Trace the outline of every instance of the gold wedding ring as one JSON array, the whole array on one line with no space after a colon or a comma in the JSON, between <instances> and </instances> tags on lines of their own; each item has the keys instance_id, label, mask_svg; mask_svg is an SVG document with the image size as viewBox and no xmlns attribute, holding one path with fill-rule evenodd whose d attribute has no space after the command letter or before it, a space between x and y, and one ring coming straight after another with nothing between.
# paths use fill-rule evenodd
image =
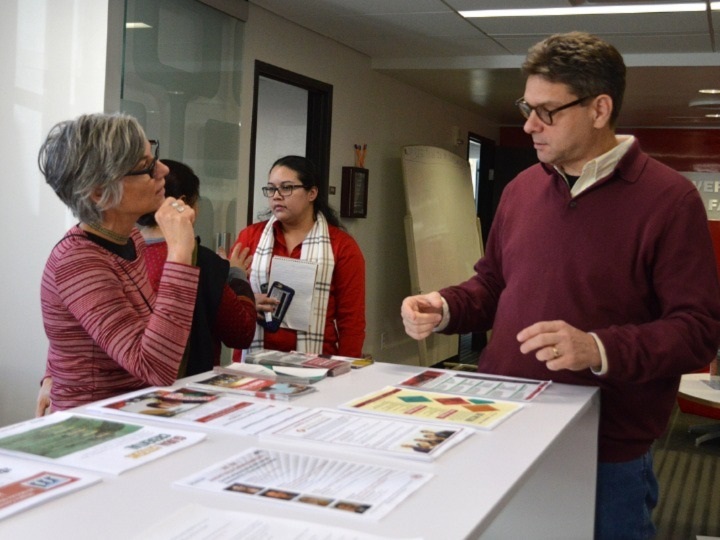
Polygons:
<instances>
[{"instance_id":1,"label":"gold wedding ring","mask_svg":"<svg viewBox=\"0 0 720 540\"><path fill-rule=\"evenodd\" d=\"M560 357L561 355L557 347L552 347L553 355L553 359L556 359Z\"/></svg>"}]
</instances>

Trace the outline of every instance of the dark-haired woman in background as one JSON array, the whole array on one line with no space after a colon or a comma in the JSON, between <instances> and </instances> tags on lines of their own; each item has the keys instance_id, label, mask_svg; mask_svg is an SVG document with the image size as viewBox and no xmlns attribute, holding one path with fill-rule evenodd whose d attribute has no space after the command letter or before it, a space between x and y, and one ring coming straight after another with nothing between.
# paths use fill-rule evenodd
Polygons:
<instances>
[{"instance_id":1,"label":"dark-haired woman in background","mask_svg":"<svg viewBox=\"0 0 720 540\"><path fill-rule=\"evenodd\" d=\"M318 176L311 162L301 156L286 156L276 161L271 168L267 185L261 189L268 198L272 217L267 221L253 224L241 231L236 244L249 247L253 257L250 275L250 282L255 292L257 312L260 319L273 310L277 302L261 292L261 285L268 283L273 256L279 256L312 261L318 264L313 303L320 308L310 317L311 325L308 333L282 328L275 333L264 332L262 326L257 325L252 348L264 348L283 351L295 350L310 353L361 357L365 334L365 262L357 243L342 227L334 211L328 206L320 192Z\"/></svg>"},{"instance_id":2,"label":"dark-haired woman in background","mask_svg":"<svg viewBox=\"0 0 720 540\"><path fill-rule=\"evenodd\" d=\"M178 372L178 378L208 371L219 364L222 343L231 348L247 348L253 339L256 315L254 296L246 276L250 260L247 249L238 244L231 252L229 261L203 246L197 237L192 263L200 268L200 278L191 333L183 362ZM143 216L137 221L147 244L146 257L149 279L155 289L160 284L168 247L161 229L152 213ZM164 159L163 163L170 169L165 178L165 194L180 199L197 212L200 194L198 178L190 167L178 161Z\"/></svg>"}]
</instances>

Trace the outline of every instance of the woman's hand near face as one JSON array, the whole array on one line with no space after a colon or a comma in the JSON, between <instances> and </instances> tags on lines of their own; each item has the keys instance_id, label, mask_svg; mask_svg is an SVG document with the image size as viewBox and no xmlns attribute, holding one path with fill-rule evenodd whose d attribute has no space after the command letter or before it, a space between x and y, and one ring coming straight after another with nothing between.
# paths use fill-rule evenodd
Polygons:
<instances>
[{"instance_id":1,"label":"woman's hand near face","mask_svg":"<svg viewBox=\"0 0 720 540\"><path fill-rule=\"evenodd\" d=\"M195 217L195 213L193 209L182 201L168 196L155 214L156 221L160 227L168 247L168 261L186 264L191 264L193 252L195 248L195 235L193 226Z\"/></svg>"}]
</instances>

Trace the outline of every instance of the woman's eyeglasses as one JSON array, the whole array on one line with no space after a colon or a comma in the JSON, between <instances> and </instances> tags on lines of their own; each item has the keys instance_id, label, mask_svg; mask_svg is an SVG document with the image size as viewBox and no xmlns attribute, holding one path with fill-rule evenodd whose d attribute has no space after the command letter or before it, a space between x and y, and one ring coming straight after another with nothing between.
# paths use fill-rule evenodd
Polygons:
<instances>
[{"instance_id":1,"label":"woman's eyeglasses","mask_svg":"<svg viewBox=\"0 0 720 540\"><path fill-rule=\"evenodd\" d=\"M150 166L144 169L135 171L131 171L126 174L126 176L138 176L147 174L153 177L155 167L158 160L159 148L160 145L159 140L149 140L151 147L151 153L154 153L154 158Z\"/></svg>"},{"instance_id":2,"label":"woman's eyeglasses","mask_svg":"<svg viewBox=\"0 0 720 540\"><path fill-rule=\"evenodd\" d=\"M274 197L276 192L279 192L282 197L286 197L292 195L295 189L305 188L305 186L301 184L297 185L289 184L284 184L278 187L272 186L265 186L261 188L262 192L265 197L270 198Z\"/></svg>"}]
</instances>

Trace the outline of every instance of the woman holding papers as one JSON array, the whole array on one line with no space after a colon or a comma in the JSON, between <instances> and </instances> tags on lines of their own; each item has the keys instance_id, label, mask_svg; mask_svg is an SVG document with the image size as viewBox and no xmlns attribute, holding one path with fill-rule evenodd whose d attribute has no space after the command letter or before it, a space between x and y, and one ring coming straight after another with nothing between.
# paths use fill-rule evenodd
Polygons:
<instances>
[{"instance_id":1,"label":"woman holding papers","mask_svg":"<svg viewBox=\"0 0 720 540\"><path fill-rule=\"evenodd\" d=\"M41 302L44 326L49 342L46 376L52 377L51 410L65 409L151 385L169 385L175 381L190 331L198 281L199 269L191 264L195 241L193 229L194 210L178 199L164 196L164 178L169 169L158 159L158 141L148 141L138 121L127 115L91 114L57 124L52 128L40 150L39 167L49 185L79 220L52 249L42 277ZM147 280L145 259L145 243L135 225L138 217L153 211L169 247L157 294Z\"/></svg>"},{"instance_id":2,"label":"woman holding papers","mask_svg":"<svg viewBox=\"0 0 720 540\"><path fill-rule=\"evenodd\" d=\"M249 247L253 257L249 278L255 294L259 321L265 320L265 314L273 311L278 301L264 294L269 283L274 256L306 261L317 266L314 281L308 284L312 289L312 308L308 314L309 326L306 331L288 329L285 324L276 332L265 332L261 325L257 325L255 337L251 349L265 348L283 351L295 350L310 353L361 357L365 334L365 266L362 254L355 240L342 228L335 213L327 204L312 163L300 156L286 156L276 161L271 168L267 185L262 188L264 195L268 197L271 216L268 221L253 224L240 232L237 243Z\"/></svg>"}]
</instances>

